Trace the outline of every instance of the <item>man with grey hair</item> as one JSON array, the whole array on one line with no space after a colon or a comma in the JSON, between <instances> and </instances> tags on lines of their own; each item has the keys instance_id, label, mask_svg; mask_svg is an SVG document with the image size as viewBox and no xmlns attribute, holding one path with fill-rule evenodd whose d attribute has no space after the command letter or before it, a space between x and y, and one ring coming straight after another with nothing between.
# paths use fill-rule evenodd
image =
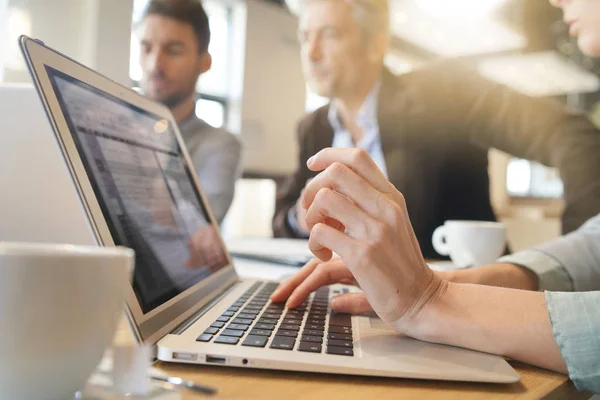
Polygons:
<instances>
[{"instance_id":1,"label":"man with grey hair","mask_svg":"<svg viewBox=\"0 0 600 400\"><path fill-rule=\"evenodd\" d=\"M494 221L495 217L490 203L487 153L489 148L496 148L518 157L533 160L558 168L564 181L566 205L563 221L563 232L573 231L600 210L600 133L588 119L555 102L527 97L484 79L475 72L456 62L445 62L396 77L382 65L389 41L389 15L387 0L303 0L300 9L299 35L303 71L312 91L331 100L329 104L304 117L298 124L299 166L278 191L273 226L275 237L308 237L309 233L300 199L304 186L316 174L307 168L306 161L325 147L365 149L385 175L405 197L411 220L425 258L443 258L432 249L431 237L436 227L451 219Z\"/></svg>"}]
</instances>

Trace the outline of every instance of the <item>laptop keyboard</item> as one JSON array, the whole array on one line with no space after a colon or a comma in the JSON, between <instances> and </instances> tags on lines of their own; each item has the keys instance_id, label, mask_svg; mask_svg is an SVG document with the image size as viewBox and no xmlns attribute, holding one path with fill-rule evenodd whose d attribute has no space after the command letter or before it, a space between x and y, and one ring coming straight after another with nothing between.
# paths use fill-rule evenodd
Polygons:
<instances>
[{"instance_id":1,"label":"laptop keyboard","mask_svg":"<svg viewBox=\"0 0 600 400\"><path fill-rule=\"evenodd\" d=\"M237 345L293 351L316 353L324 353L343 356L354 356L351 318L349 314L332 313L329 306L331 291L329 287L322 287L312 294L305 302L295 309L286 309L283 303L273 303L268 299L278 286L277 282L257 282L241 296L196 339L201 342L211 342L227 345Z\"/></svg>"}]
</instances>

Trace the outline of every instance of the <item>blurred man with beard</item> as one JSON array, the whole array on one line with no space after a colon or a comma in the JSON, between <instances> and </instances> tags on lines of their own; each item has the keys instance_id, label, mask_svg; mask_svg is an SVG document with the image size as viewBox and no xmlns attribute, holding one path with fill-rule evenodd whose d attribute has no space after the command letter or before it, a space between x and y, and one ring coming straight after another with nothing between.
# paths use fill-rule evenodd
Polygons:
<instances>
[{"instance_id":1,"label":"blurred man with beard","mask_svg":"<svg viewBox=\"0 0 600 400\"><path fill-rule=\"evenodd\" d=\"M143 72L141 87L146 96L169 107L178 125L195 168L205 195L218 222L221 223L233 199L235 182L241 171L241 144L235 136L221 129L214 128L194 114L197 99L196 86L199 77L210 69L212 60L208 50L210 39L210 30L208 17L199 0L151 0L139 25L138 30L141 46L141 64Z\"/></svg>"}]
</instances>

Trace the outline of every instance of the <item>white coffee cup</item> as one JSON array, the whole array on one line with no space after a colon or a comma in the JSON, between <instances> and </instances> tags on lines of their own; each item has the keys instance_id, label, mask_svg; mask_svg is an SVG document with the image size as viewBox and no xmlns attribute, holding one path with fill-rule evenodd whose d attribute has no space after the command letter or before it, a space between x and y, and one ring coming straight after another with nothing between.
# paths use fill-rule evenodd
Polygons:
<instances>
[{"instance_id":1,"label":"white coffee cup","mask_svg":"<svg viewBox=\"0 0 600 400\"><path fill-rule=\"evenodd\" d=\"M124 302L133 270L134 252L125 248L93 247L62 245L12 243L0 243L0 399L68 399L84 387L87 379L100 361L105 350L112 340L118 321L124 310Z\"/></svg>"},{"instance_id":2,"label":"white coffee cup","mask_svg":"<svg viewBox=\"0 0 600 400\"><path fill-rule=\"evenodd\" d=\"M463 268L494 263L498 258L504 254L506 246L506 229L504 224L496 222L472 221L464 221L452 220L439 227L435 230L432 239L434 248L440 255L449 256L457 268Z\"/></svg>"}]
</instances>

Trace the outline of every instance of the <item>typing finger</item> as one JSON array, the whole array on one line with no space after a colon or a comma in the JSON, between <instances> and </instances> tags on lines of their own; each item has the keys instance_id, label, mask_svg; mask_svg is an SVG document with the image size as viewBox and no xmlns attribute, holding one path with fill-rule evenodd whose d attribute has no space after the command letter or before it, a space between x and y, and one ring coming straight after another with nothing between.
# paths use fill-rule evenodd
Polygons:
<instances>
[{"instance_id":1,"label":"typing finger","mask_svg":"<svg viewBox=\"0 0 600 400\"><path fill-rule=\"evenodd\" d=\"M296 307L302 303L312 292L323 286L338 283L342 280L352 278L352 274L341 260L337 259L333 261L319 264L314 270L293 292L287 301L286 306L292 308Z\"/></svg>"}]
</instances>

